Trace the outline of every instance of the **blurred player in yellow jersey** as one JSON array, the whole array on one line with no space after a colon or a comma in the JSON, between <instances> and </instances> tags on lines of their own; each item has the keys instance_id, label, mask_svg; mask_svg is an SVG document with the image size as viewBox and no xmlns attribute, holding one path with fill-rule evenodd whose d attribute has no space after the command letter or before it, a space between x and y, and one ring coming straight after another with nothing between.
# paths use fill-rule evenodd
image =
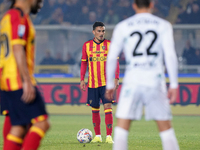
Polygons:
<instances>
[{"instance_id":1,"label":"blurred player in yellow jersey","mask_svg":"<svg viewBox=\"0 0 200 150\"><path fill-rule=\"evenodd\" d=\"M3 140L5 145L5 143L7 134L9 133L11 127L11 123L9 115L7 105L9 104L5 103L8 101L3 100L5 101L1 100L1 99L5 99L1 96L1 91L0 89L0 94L1 98L0 99L1 105L0 103L1 109L0 107L1 113L1 114L5 116L5 118L3 126ZM0 50L0 79L1 79L1 75L2 69L4 62L3 64L4 60L4 57L3 50ZM1 37L0 41L4 41L3 37ZM1 85L1 80L0 81L0 87Z\"/></svg>"},{"instance_id":2,"label":"blurred player in yellow jersey","mask_svg":"<svg viewBox=\"0 0 200 150\"><path fill-rule=\"evenodd\" d=\"M2 100L4 99L1 94L1 89L0 92L0 103L1 101L0 105L0 108L1 114L5 116L3 127L3 140L5 145L6 137L7 136L9 132L11 127L11 123L8 111L8 104L6 100ZM3 79L1 77L2 70L4 59L4 57L3 50L0 50L0 79ZM1 80L0 81L0 88L1 86ZM0 41L2 40L1 38Z\"/></svg>"},{"instance_id":3,"label":"blurred player in yellow jersey","mask_svg":"<svg viewBox=\"0 0 200 150\"><path fill-rule=\"evenodd\" d=\"M36 82L33 76L34 67L35 39L35 30L33 25L29 16L30 13L36 14L43 5L43 0L11 0L12 4L11 9L8 10L4 16L1 21L1 33L0 37L1 41L1 59L0 63L1 71L1 104L5 104L2 112L8 111L12 126L6 138L3 150L34 150L38 149L41 140L44 136L49 127L48 118L47 111L46 113L44 102L39 92L36 87ZM28 133L26 135L26 127L31 123L33 124Z\"/></svg>"}]
</instances>

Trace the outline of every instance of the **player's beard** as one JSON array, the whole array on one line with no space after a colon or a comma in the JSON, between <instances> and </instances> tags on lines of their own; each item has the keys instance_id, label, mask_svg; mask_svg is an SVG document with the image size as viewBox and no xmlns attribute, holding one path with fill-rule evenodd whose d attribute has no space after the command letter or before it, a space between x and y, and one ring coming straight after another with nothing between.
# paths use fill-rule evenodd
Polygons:
<instances>
[{"instance_id":1,"label":"player's beard","mask_svg":"<svg viewBox=\"0 0 200 150\"><path fill-rule=\"evenodd\" d=\"M34 5L36 6L32 6L31 9L31 13L33 14L37 14L39 12L43 5L43 0L37 0L36 4Z\"/></svg>"},{"instance_id":2,"label":"player's beard","mask_svg":"<svg viewBox=\"0 0 200 150\"><path fill-rule=\"evenodd\" d=\"M101 43L104 39L104 35L103 37L99 37L98 39Z\"/></svg>"}]
</instances>

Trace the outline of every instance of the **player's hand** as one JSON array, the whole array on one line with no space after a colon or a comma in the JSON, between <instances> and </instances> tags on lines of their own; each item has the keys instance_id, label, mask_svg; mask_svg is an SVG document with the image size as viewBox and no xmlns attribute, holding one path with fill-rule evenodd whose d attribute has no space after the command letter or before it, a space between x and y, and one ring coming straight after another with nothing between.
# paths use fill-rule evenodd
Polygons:
<instances>
[{"instance_id":1,"label":"player's hand","mask_svg":"<svg viewBox=\"0 0 200 150\"><path fill-rule=\"evenodd\" d=\"M168 93L168 97L170 100L170 104L172 104L176 102L177 94L177 88L174 89L170 88L169 87Z\"/></svg>"},{"instance_id":2,"label":"player's hand","mask_svg":"<svg viewBox=\"0 0 200 150\"><path fill-rule=\"evenodd\" d=\"M119 86L119 79L115 79L114 84L115 82L115 86L114 90L117 90Z\"/></svg>"},{"instance_id":3,"label":"player's hand","mask_svg":"<svg viewBox=\"0 0 200 150\"><path fill-rule=\"evenodd\" d=\"M114 99L114 89L109 89L111 90L106 90L105 97L107 99L111 101Z\"/></svg>"},{"instance_id":4,"label":"player's hand","mask_svg":"<svg viewBox=\"0 0 200 150\"><path fill-rule=\"evenodd\" d=\"M85 91L86 89L86 85L84 81L83 80L80 82L80 86L81 90Z\"/></svg>"},{"instance_id":5,"label":"player's hand","mask_svg":"<svg viewBox=\"0 0 200 150\"><path fill-rule=\"evenodd\" d=\"M23 82L23 94L21 98L25 103L30 103L34 101L36 94L35 89L32 84L31 82Z\"/></svg>"}]
</instances>

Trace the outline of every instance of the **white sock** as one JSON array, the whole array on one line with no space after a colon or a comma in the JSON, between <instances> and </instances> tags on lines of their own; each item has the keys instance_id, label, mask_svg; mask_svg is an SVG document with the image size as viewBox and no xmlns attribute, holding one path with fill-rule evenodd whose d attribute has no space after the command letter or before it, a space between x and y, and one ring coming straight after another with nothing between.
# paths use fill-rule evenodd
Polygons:
<instances>
[{"instance_id":1,"label":"white sock","mask_svg":"<svg viewBox=\"0 0 200 150\"><path fill-rule=\"evenodd\" d=\"M127 150L127 146L128 148L127 143L128 135L128 131L120 127L115 127L114 134L114 139L113 150Z\"/></svg>"},{"instance_id":2,"label":"white sock","mask_svg":"<svg viewBox=\"0 0 200 150\"><path fill-rule=\"evenodd\" d=\"M96 136L101 138L101 135L96 135Z\"/></svg>"},{"instance_id":3,"label":"white sock","mask_svg":"<svg viewBox=\"0 0 200 150\"><path fill-rule=\"evenodd\" d=\"M173 128L170 128L170 129L160 132L160 138L161 136L163 150L179 150L179 146L174 132Z\"/></svg>"}]
</instances>

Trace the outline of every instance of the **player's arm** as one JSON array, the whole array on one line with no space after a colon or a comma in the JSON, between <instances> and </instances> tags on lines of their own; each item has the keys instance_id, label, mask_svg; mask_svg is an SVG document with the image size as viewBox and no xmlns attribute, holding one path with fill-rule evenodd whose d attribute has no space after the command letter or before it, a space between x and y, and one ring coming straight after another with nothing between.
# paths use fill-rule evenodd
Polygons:
<instances>
[{"instance_id":1,"label":"player's arm","mask_svg":"<svg viewBox=\"0 0 200 150\"><path fill-rule=\"evenodd\" d=\"M106 68L106 77L107 81L106 88L106 92L105 97L110 100L114 99L113 98L114 90L114 82L113 78L115 74L116 69L118 62L117 64L117 59L116 59L119 55L122 50L123 46L124 37L123 37L121 29L119 25L117 25L114 30L113 33L112 37L109 51L107 59Z\"/></svg>"},{"instance_id":2,"label":"player's arm","mask_svg":"<svg viewBox=\"0 0 200 150\"><path fill-rule=\"evenodd\" d=\"M23 83L23 91L22 100L27 103L28 103L32 102L35 98L35 90L31 82L30 75L29 77L28 69L27 65L26 58L24 50L24 46L22 45L16 44L18 45L13 45L13 50L15 58L17 65L17 67L20 73Z\"/></svg>"},{"instance_id":3,"label":"player's arm","mask_svg":"<svg viewBox=\"0 0 200 150\"><path fill-rule=\"evenodd\" d=\"M163 36L162 42L164 53L164 58L166 66L170 81L170 84L168 92L168 98L170 99L170 103L174 103L176 100L177 95L178 81L177 76L178 78L178 63L176 54L175 50L173 34L173 29L171 25L172 24L168 24L168 26L169 27L165 28L165 33L161 36Z\"/></svg>"},{"instance_id":4,"label":"player's arm","mask_svg":"<svg viewBox=\"0 0 200 150\"><path fill-rule=\"evenodd\" d=\"M84 43L82 50L81 66L80 75L81 77L80 86L83 91L87 90L86 89L86 85L84 81L85 75L87 68L88 60L86 50L86 46Z\"/></svg>"},{"instance_id":5,"label":"player's arm","mask_svg":"<svg viewBox=\"0 0 200 150\"><path fill-rule=\"evenodd\" d=\"M119 56L117 59L117 65L115 73L115 84L114 82L115 86L115 90L118 89L119 83L119 75L120 71L119 64Z\"/></svg>"},{"instance_id":6,"label":"player's arm","mask_svg":"<svg viewBox=\"0 0 200 150\"><path fill-rule=\"evenodd\" d=\"M11 16L11 20L12 36L11 43L18 70L20 74L23 84L23 91L22 100L27 103L29 103L33 101L35 97L35 89L32 84L31 81L29 74L27 65L25 52L24 47L26 43L27 35L27 30L28 26L25 25L25 20L24 16L20 14L20 12L15 11Z\"/></svg>"}]
</instances>

